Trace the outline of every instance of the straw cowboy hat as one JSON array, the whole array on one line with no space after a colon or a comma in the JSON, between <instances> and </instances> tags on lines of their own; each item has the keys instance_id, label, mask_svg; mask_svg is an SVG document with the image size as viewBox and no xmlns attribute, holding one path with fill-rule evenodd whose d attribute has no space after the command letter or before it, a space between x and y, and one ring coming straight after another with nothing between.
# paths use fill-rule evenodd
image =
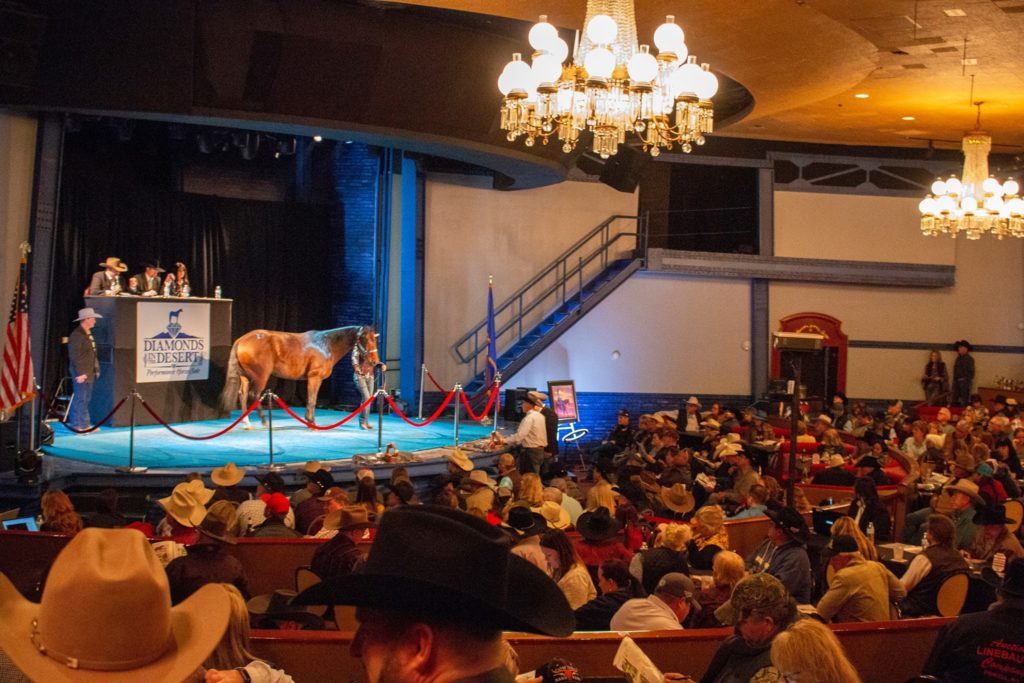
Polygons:
<instances>
[{"instance_id":1,"label":"straw cowboy hat","mask_svg":"<svg viewBox=\"0 0 1024 683\"><path fill-rule=\"evenodd\" d=\"M659 497L666 507L674 512L684 514L693 510L695 503L694 496L684 484L678 483L670 487L662 487L659 492Z\"/></svg>"},{"instance_id":2,"label":"straw cowboy hat","mask_svg":"<svg viewBox=\"0 0 1024 683\"><path fill-rule=\"evenodd\" d=\"M359 572L324 581L304 591L294 600L298 604L338 604L387 609L437 616L456 623L510 631L521 631L559 637L571 634L575 625L572 611L561 589L543 572L529 562L509 552L507 537L485 521L458 510L436 506L410 506L391 510L383 515L365 565Z\"/></svg>"},{"instance_id":3,"label":"straw cowboy hat","mask_svg":"<svg viewBox=\"0 0 1024 683\"><path fill-rule=\"evenodd\" d=\"M549 397L547 395L537 391L528 391L527 395L530 401L535 405L542 407Z\"/></svg>"},{"instance_id":4,"label":"straw cowboy hat","mask_svg":"<svg viewBox=\"0 0 1024 683\"><path fill-rule=\"evenodd\" d=\"M468 477L464 479L464 483L471 484L475 487L486 487L496 491L497 489L497 482L493 479L483 470L473 470Z\"/></svg>"},{"instance_id":5,"label":"straw cowboy hat","mask_svg":"<svg viewBox=\"0 0 1024 683\"><path fill-rule=\"evenodd\" d=\"M362 505L357 505L353 506L347 506L329 513L325 518L323 524L323 529L345 531L343 530L372 528L375 524L369 520L369 514L367 508Z\"/></svg>"},{"instance_id":6,"label":"straw cowboy hat","mask_svg":"<svg viewBox=\"0 0 1024 683\"><path fill-rule=\"evenodd\" d=\"M179 485L196 498L204 506L208 504L215 493L206 487L200 479L194 479Z\"/></svg>"},{"instance_id":7,"label":"straw cowboy hat","mask_svg":"<svg viewBox=\"0 0 1024 683\"><path fill-rule=\"evenodd\" d=\"M948 493L959 492L965 494L976 504L982 505L986 502L979 494L979 487L972 481L961 478L952 481L944 486L943 490Z\"/></svg>"},{"instance_id":8,"label":"straw cowboy hat","mask_svg":"<svg viewBox=\"0 0 1024 683\"><path fill-rule=\"evenodd\" d=\"M180 484L175 487L170 496L159 500L158 502L168 515L184 526L189 527L198 527L204 519L207 511L204 503L197 499L195 493L189 489L187 484Z\"/></svg>"},{"instance_id":9,"label":"straw cowboy hat","mask_svg":"<svg viewBox=\"0 0 1024 683\"><path fill-rule=\"evenodd\" d=\"M845 465L845 459L842 455L836 454L832 454L829 458L828 463L828 467L832 468L837 467L841 467Z\"/></svg>"},{"instance_id":10,"label":"straw cowboy hat","mask_svg":"<svg viewBox=\"0 0 1024 683\"><path fill-rule=\"evenodd\" d=\"M79 322L86 319L95 318L103 318L103 316L95 311L92 307L86 307L78 310L78 317L71 322Z\"/></svg>"},{"instance_id":11,"label":"straw cowboy hat","mask_svg":"<svg viewBox=\"0 0 1024 683\"><path fill-rule=\"evenodd\" d=\"M552 501L544 501L540 507L535 509L546 521L549 528L564 530L571 527L571 521L568 512L559 503Z\"/></svg>"},{"instance_id":12,"label":"straw cowboy hat","mask_svg":"<svg viewBox=\"0 0 1024 683\"><path fill-rule=\"evenodd\" d=\"M216 468L211 472L211 479L215 484L226 487L238 484L245 476L245 472L244 468L238 468L233 462L229 462L228 464L222 467Z\"/></svg>"},{"instance_id":13,"label":"straw cowboy hat","mask_svg":"<svg viewBox=\"0 0 1024 683\"><path fill-rule=\"evenodd\" d=\"M221 586L206 585L172 608L167 574L145 536L134 530L86 528L69 541L52 565L40 604L25 600L6 576L0 574L0 648L24 674L34 681L99 683L114 680L153 681L183 681L196 671L220 641L227 626L231 608L229 595Z\"/></svg>"},{"instance_id":14,"label":"straw cowboy hat","mask_svg":"<svg viewBox=\"0 0 1024 683\"><path fill-rule=\"evenodd\" d=\"M104 262L100 262L98 265L105 268L109 267L114 269L118 272L125 272L128 270L128 266L116 257L107 257Z\"/></svg>"},{"instance_id":15,"label":"straw cowboy hat","mask_svg":"<svg viewBox=\"0 0 1024 683\"><path fill-rule=\"evenodd\" d=\"M455 448L445 456L449 463L450 462L454 464L460 469L466 472L473 470L473 464L469 457L459 448Z\"/></svg>"}]
</instances>

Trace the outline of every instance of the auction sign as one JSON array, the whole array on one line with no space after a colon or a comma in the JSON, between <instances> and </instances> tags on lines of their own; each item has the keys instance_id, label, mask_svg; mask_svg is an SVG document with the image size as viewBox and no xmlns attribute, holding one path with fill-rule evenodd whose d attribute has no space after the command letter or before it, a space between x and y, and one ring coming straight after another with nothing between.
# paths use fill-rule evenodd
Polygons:
<instances>
[{"instance_id":1,"label":"auction sign","mask_svg":"<svg viewBox=\"0 0 1024 683\"><path fill-rule=\"evenodd\" d=\"M208 380L210 356L210 304L200 303L166 302L142 302L137 308L137 352L136 383Z\"/></svg>"}]
</instances>

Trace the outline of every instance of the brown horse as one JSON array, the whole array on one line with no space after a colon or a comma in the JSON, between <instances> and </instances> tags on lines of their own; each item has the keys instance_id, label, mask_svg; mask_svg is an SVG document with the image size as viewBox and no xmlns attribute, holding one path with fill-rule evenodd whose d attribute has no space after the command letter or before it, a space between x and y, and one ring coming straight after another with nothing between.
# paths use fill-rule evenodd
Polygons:
<instances>
[{"instance_id":1,"label":"brown horse","mask_svg":"<svg viewBox=\"0 0 1024 683\"><path fill-rule=\"evenodd\" d=\"M316 399L322 381L330 375L336 363L356 346L368 370L378 363L377 335L370 325L340 327L330 330L295 333L257 329L244 334L234 342L230 355L225 386L221 396L222 408L232 410L238 401L243 411L263 392L271 376L286 379L307 379L307 394L306 420L314 424ZM261 423L266 425L261 405L257 409ZM252 429L246 417L246 429Z\"/></svg>"}]
</instances>

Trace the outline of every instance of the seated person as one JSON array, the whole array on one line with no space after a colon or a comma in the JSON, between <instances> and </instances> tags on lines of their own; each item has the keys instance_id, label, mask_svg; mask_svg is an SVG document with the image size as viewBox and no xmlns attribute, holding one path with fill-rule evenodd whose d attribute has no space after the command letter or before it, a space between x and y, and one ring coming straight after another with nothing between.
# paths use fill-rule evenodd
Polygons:
<instances>
[{"instance_id":1,"label":"seated person","mask_svg":"<svg viewBox=\"0 0 1024 683\"><path fill-rule=\"evenodd\" d=\"M577 631L609 631L611 619L623 604L631 599L644 597L644 592L637 581L631 574L626 564L620 560L607 560L598 567L598 588L601 595L575 610Z\"/></svg>"},{"instance_id":2,"label":"seated person","mask_svg":"<svg viewBox=\"0 0 1024 683\"><path fill-rule=\"evenodd\" d=\"M613 616L610 623L611 630L622 631L684 630L682 623L691 611L696 590L692 581L688 576L680 573L668 573L662 577L652 594L646 598L636 598L626 601Z\"/></svg>"},{"instance_id":3,"label":"seated person","mask_svg":"<svg viewBox=\"0 0 1024 683\"><path fill-rule=\"evenodd\" d=\"M727 518L729 521L742 519L746 519L765 516L769 496L767 488L760 484L752 486L742 505L740 510Z\"/></svg>"},{"instance_id":4,"label":"seated person","mask_svg":"<svg viewBox=\"0 0 1024 683\"><path fill-rule=\"evenodd\" d=\"M901 580L908 594L900 606L904 616L913 617L939 614L936 602L939 589L944 581L953 574L967 572L969 568L967 563L955 545L955 528L952 521L944 515L934 514L928 517L925 535L926 548L912 560Z\"/></svg>"},{"instance_id":5,"label":"seated person","mask_svg":"<svg viewBox=\"0 0 1024 683\"><path fill-rule=\"evenodd\" d=\"M805 546L809 538L809 531L801 514L792 508L783 508L779 511L769 510L765 513L772 521L773 525L768 533L768 537L746 560L747 569L752 573L767 573L781 581L789 593L798 603L805 604L810 602L812 579L809 557Z\"/></svg>"},{"instance_id":6,"label":"seated person","mask_svg":"<svg viewBox=\"0 0 1024 683\"><path fill-rule=\"evenodd\" d=\"M853 473L844 469L846 462L842 454L833 454L828 457L827 467L814 475L812 483L816 485L845 486L852 486L857 478Z\"/></svg>"},{"instance_id":7,"label":"seated person","mask_svg":"<svg viewBox=\"0 0 1024 683\"><path fill-rule=\"evenodd\" d=\"M860 458L856 463L856 477L868 477L874 481L877 486L884 486L890 484L889 478L882 469L882 465L877 453L883 448L881 442L876 442L872 447L872 454Z\"/></svg>"},{"instance_id":8,"label":"seated person","mask_svg":"<svg viewBox=\"0 0 1024 683\"><path fill-rule=\"evenodd\" d=\"M687 544L692 536L692 530L687 524L659 524L653 547L635 554L630 564L630 573L639 580L646 593L651 594L663 575L672 572L676 572L689 575L690 571L686 551Z\"/></svg>"},{"instance_id":9,"label":"seated person","mask_svg":"<svg viewBox=\"0 0 1024 683\"><path fill-rule=\"evenodd\" d=\"M692 624L692 628L717 628L725 625L719 621L715 615L716 610L724 604L731 597L734 587L747 575L742 557L731 551L721 551L715 555L712 568L712 579L711 586L701 590L698 596L698 601L701 607L700 613L696 621Z\"/></svg>"},{"instance_id":10,"label":"seated person","mask_svg":"<svg viewBox=\"0 0 1024 683\"><path fill-rule=\"evenodd\" d=\"M724 452L723 459L730 464L732 473L732 484L728 489L715 491L709 495L709 502L716 504L729 504L736 506L743 502L752 487L757 484L762 483L760 476L754 468L749 454L740 447L736 446Z\"/></svg>"},{"instance_id":11,"label":"seated person","mask_svg":"<svg viewBox=\"0 0 1024 683\"><path fill-rule=\"evenodd\" d=\"M885 621L890 619L890 603L904 598L907 593L901 582L881 563L866 559L859 551L857 541L850 535L841 535L833 539L832 544L835 555L830 563L836 570L825 594L818 603L815 611L826 621L842 622L861 621Z\"/></svg>"},{"instance_id":12,"label":"seated person","mask_svg":"<svg viewBox=\"0 0 1024 683\"><path fill-rule=\"evenodd\" d=\"M874 541L887 541L891 540L892 521L888 510L879 498L874 481L868 478L860 477L855 480L854 487L854 499L851 504L848 514L856 520L858 526L862 532L868 533L869 527L873 528Z\"/></svg>"},{"instance_id":13,"label":"seated person","mask_svg":"<svg viewBox=\"0 0 1024 683\"><path fill-rule=\"evenodd\" d=\"M693 537L687 544L688 554L688 560L693 567L706 570L711 568L714 557L719 551L729 549L729 542L727 530L724 526L725 518L724 510L719 505L708 505L698 509L692 519Z\"/></svg>"},{"instance_id":14,"label":"seated person","mask_svg":"<svg viewBox=\"0 0 1024 683\"><path fill-rule=\"evenodd\" d=\"M164 269L150 262L145 263L143 272L134 275L130 280L135 285L130 287L130 293L145 296L155 296L161 294L161 281L160 274L166 272Z\"/></svg>"},{"instance_id":15,"label":"seated person","mask_svg":"<svg viewBox=\"0 0 1024 683\"><path fill-rule=\"evenodd\" d=\"M991 562L995 553L1000 552L1006 554L1007 560L1018 557L1024 557L1024 551L1020 542L1014 534L1010 533L1006 526L1011 520L1006 517L1004 504L992 507L981 507L975 514L973 521L978 528L974 540L967 549L967 553L970 559L979 562Z\"/></svg>"},{"instance_id":16,"label":"seated person","mask_svg":"<svg viewBox=\"0 0 1024 683\"><path fill-rule=\"evenodd\" d=\"M89 287L86 293L88 295L97 296L110 294L115 295L127 291L124 277L120 274L128 271L128 266L116 257L109 257L98 265L103 269L93 274Z\"/></svg>"}]
</instances>

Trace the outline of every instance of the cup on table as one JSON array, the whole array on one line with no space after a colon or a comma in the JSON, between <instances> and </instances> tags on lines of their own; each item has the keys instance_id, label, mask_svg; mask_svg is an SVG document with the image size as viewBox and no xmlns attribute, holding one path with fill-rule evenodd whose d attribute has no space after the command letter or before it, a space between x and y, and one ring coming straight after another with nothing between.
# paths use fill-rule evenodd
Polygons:
<instances>
[{"instance_id":1,"label":"cup on table","mask_svg":"<svg viewBox=\"0 0 1024 683\"><path fill-rule=\"evenodd\" d=\"M893 548L893 560L899 562L904 561L904 550L903 546L899 545L895 545Z\"/></svg>"}]
</instances>

